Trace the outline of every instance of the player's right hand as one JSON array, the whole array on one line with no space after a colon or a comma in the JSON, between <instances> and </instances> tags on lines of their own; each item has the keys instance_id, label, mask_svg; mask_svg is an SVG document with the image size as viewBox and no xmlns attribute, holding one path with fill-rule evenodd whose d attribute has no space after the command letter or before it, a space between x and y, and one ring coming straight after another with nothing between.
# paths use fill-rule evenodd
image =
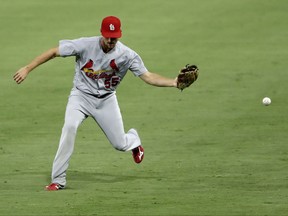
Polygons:
<instances>
[{"instance_id":1,"label":"player's right hand","mask_svg":"<svg viewBox=\"0 0 288 216\"><path fill-rule=\"evenodd\" d=\"M21 68L14 74L13 79L17 82L15 83L19 84L24 81L27 76L29 72L28 67L26 66Z\"/></svg>"}]
</instances>

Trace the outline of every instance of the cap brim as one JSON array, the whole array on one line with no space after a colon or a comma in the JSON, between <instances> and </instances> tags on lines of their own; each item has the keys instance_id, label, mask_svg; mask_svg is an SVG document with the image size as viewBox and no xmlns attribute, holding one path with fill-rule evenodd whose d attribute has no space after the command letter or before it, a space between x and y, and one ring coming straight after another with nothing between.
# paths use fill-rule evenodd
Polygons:
<instances>
[{"instance_id":1,"label":"cap brim","mask_svg":"<svg viewBox=\"0 0 288 216\"><path fill-rule=\"evenodd\" d=\"M121 38L122 34L122 32L121 31L117 32L106 32L102 31L101 33L103 37L108 38Z\"/></svg>"}]
</instances>

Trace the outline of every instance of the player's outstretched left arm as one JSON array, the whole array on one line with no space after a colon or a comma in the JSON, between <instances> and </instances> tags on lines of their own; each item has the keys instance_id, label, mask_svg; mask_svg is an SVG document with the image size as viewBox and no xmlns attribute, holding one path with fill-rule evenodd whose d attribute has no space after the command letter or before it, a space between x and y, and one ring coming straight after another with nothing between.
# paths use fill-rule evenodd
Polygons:
<instances>
[{"instance_id":1,"label":"player's outstretched left arm","mask_svg":"<svg viewBox=\"0 0 288 216\"><path fill-rule=\"evenodd\" d=\"M145 74L140 75L140 78L148 84L159 87L177 87L177 78L175 79L167 78L162 76L158 74L147 71L147 72L143 73Z\"/></svg>"}]
</instances>

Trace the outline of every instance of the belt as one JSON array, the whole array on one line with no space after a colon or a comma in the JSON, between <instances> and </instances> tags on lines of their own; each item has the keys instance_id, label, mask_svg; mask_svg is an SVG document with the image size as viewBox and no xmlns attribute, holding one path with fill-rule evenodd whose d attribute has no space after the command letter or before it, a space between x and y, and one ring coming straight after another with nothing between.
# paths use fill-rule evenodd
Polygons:
<instances>
[{"instance_id":1,"label":"belt","mask_svg":"<svg viewBox=\"0 0 288 216\"><path fill-rule=\"evenodd\" d=\"M108 96L109 95L110 95L114 92L109 92L105 94L101 95L97 95L89 93L82 91L78 88L77 87L75 88L85 94L87 94L96 98L101 99L102 99Z\"/></svg>"},{"instance_id":2,"label":"belt","mask_svg":"<svg viewBox=\"0 0 288 216\"><path fill-rule=\"evenodd\" d=\"M90 93L84 92L82 93L84 93L94 97L98 99L102 99L106 97L107 97L107 96L112 94L112 92L107 93L102 95L95 95Z\"/></svg>"},{"instance_id":3,"label":"belt","mask_svg":"<svg viewBox=\"0 0 288 216\"><path fill-rule=\"evenodd\" d=\"M111 94L113 93L111 92L101 95L98 95L88 94L99 99L102 99L106 97Z\"/></svg>"}]
</instances>

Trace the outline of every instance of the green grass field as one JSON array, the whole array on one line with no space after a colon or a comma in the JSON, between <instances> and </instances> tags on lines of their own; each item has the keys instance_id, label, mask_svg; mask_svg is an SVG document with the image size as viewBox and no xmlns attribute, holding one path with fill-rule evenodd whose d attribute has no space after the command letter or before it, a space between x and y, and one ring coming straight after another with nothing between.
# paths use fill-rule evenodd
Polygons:
<instances>
[{"instance_id":1,"label":"green grass field","mask_svg":"<svg viewBox=\"0 0 288 216\"><path fill-rule=\"evenodd\" d=\"M95 215L124 216L131 215L150 216L288 216L288 78L287 73L288 39L288 0L144 0L77 1L73 0L0 0L0 59L0 216L89 216ZM20 85L14 83L12 76L21 67L28 63L37 55L48 49L57 45L59 40L98 35L102 17L115 14L123 20L123 42L140 54L149 70L170 77L175 77L179 68L188 63L197 64L200 68L200 77L194 85L182 92L172 88L157 88L149 86L129 73L118 89L117 93L126 129L133 127L138 129L145 151L145 159L139 166L134 163L130 153L119 152L113 149L102 132L90 117L79 128L74 152L68 172L68 186L66 190L55 192L44 191L44 186L49 183L52 164L57 148L63 122L66 103L71 88L74 71L74 58L58 58L43 65L31 73L25 82ZM272 104L266 107L261 104L261 99L268 95L272 100Z\"/></svg>"}]
</instances>

